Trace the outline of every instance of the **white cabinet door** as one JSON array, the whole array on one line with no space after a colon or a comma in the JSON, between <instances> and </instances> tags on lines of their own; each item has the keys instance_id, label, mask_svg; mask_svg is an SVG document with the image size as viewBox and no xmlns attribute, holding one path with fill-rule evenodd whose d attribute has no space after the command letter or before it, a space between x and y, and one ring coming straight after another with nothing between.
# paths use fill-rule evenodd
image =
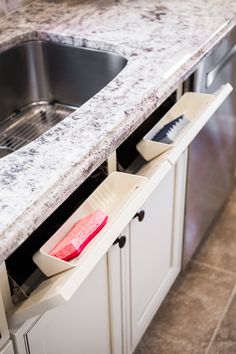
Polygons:
<instances>
[{"instance_id":1,"label":"white cabinet door","mask_svg":"<svg viewBox=\"0 0 236 354\"><path fill-rule=\"evenodd\" d=\"M160 184L142 208L145 213L145 218L140 222L136 217L130 224L130 256L131 290L132 335L133 341L134 345L136 340L144 331L156 309L158 298L158 294L170 276L172 271L172 235L174 192L174 170L172 169Z\"/></svg>"},{"instance_id":2,"label":"white cabinet door","mask_svg":"<svg viewBox=\"0 0 236 354\"><path fill-rule=\"evenodd\" d=\"M126 265L122 266L127 270L125 276L130 282L126 298L130 301L128 306L130 327L131 328L129 349L125 352L132 352L137 344L175 279L180 270L182 241L184 204L184 195L187 152L180 159L177 165L172 168L164 178L143 206L142 209L145 213L144 219L140 222L136 216L130 223L130 232L129 243L126 248Z\"/></svg>"},{"instance_id":3,"label":"white cabinet door","mask_svg":"<svg viewBox=\"0 0 236 354\"><path fill-rule=\"evenodd\" d=\"M2 349L0 352L0 354L14 354L13 345L12 346L12 341L9 341Z\"/></svg>"},{"instance_id":4,"label":"white cabinet door","mask_svg":"<svg viewBox=\"0 0 236 354\"><path fill-rule=\"evenodd\" d=\"M63 354L67 353L74 354L111 354L109 306L108 289L107 257L105 255L99 263L84 282L73 298L66 304L45 313L33 326L26 334L28 347L29 352L33 354Z\"/></svg>"}]
</instances>

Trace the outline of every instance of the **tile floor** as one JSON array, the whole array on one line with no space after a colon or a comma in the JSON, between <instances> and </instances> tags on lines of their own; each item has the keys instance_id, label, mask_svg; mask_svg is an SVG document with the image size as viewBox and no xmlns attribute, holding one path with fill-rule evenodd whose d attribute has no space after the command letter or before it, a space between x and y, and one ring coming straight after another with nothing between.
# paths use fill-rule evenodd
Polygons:
<instances>
[{"instance_id":1,"label":"tile floor","mask_svg":"<svg viewBox=\"0 0 236 354\"><path fill-rule=\"evenodd\" d=\"M208 237L204 242L184 273L180 275L153 320L136 349L135 354L236 354L236 186L230 199L216 224Z\"/></svg>"}]
</instances>

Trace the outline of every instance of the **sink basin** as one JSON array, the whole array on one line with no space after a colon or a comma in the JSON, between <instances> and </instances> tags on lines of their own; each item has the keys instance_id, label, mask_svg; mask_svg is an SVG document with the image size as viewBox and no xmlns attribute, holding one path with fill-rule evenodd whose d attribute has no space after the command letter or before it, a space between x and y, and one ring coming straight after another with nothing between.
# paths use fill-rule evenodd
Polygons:
<instances>
[{"instance_id":1,"label":"sink basin","mask_svg":"<svg viewBox=\"0 0 236 354\"><path fill-rule=\"evenodd\" d=\"M62 120L75 109L83 104L109 83L127 64L127 60L121 56L111 53L84 48L43 41L30 41L18 45L0 54L0 146L8 151L14 151L38 137L53 126Z\"/></svg>"}]
</instances>

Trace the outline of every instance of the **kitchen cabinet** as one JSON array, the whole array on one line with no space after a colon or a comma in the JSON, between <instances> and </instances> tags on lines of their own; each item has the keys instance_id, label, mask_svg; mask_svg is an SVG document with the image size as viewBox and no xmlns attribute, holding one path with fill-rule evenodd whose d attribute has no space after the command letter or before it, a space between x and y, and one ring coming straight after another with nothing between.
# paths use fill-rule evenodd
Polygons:
<instances>
[{"instance_id":1,"label":"kitchen cabinet","mask_svg":"<svg viewBox=\"0 0 236 354\"><path fill-rule=\"evenodd\" d=\"M109 298L108 279L107 256L104 256L89 276L83 283L77 292L69 302L52 310L45 313L27 326L29 328L21 327L13 329L11 334L14 339L18 354L28 353L39 354L47 354L51 353L64 354L66 353L75 354L95 353L100 354L110 354L111 340Z\"/></svg>"},{"instance_id":2,"label":"kitchen cabinet","mask_svg":"<svg viewBox=\"0 0 236 354\"><path fill-rule=\"evenodd\" d=\"M189 124L181 133L173 146L160 156L147 163L142 163L142 168L137 170L136 166L134 170L129 166L125 173L115 172L107 177L103 181L86 200L50 239L46 244L52 246L54 237L59 240L66 234L78 218L101 208L109 215L108 221L97 237L92 240L81 256L72 263L59 261L49 256L41 246L41 262L36 262L39 267L49 278L43 281L26 300L20 303L9 311L8 316L9 323L14 326L60 305L69 301L86 278L99 261L107 252L120 233L130 221L133 216L151 195L170 169L178 163L180 157L212 115L230 93L232 88L229 84L223 86L214 94L186 93L167 113L167 118L176 117L185 113L189 120ZM150 144L157 146L155 142L146 141L144 148L150 149ZM55 267L56 263L58 267L54 273Z\"/></svg>"},{"instance_id":3,"label":"kitchen cabinet","mask_svg":"<svg viewBox=\"0 0 236 354\"><path fill-rule=\"evenodd\" d=\"M64 352L77 353L128 354L132 353L181 269L181 258L187 161L187 150L188 146L230 92L232 87L227 85L214 95L186 94L168 113L172 118L184 113L190 118L189 128L179 138L175 146L148 163L142 159L140 168L136 168L140 161L139 156L133 167L129 166L127 173L116 172L105 179L82 205L66 222L58 232L66 233L74 223L81 211L88 212L100 208L104 209L109 216L108 223L71 268L65 271L52 276L42 282L29 297L9 311L9 321L12 327L11 333L19 354L30 352L34 354L55 352L59 354ZM125 227L126 243L122 249L117 246L111 247L116 238ZM13 329L16 325L29 319L37 315L33 322ZM142 210L146 211L143 218L131 218Z\"/></svg>"},{"instance_id":4,"label":"kitchen cabinet","mask_svg":"<svg viewBox=\"0 0 236 354\"><path fill-rule=\"evenodd\" d=\"M0 354L14 354L13 345L12 346L12 341L9 341L2 349L0 352Z\"/></svg>"},{"instance_id":5,"label":"kitchen cabinet","mask_svg":"<svg viewBox=\"0 0 236 354\"><path fill-rule=\"evenodd\" d=\"M134 349L175 279L180 270L182 237L185 177L186 173L187 151L185 151L174 167L170 167L141 208L145 213L143 220L137 216L130 222L121 235L127 237L124 244L115 243L82 284L74 296L65 304L48 311L27 324L11 330L11 334L16 346L18 354L25 354L27 349L29 353L37 354L60 353L81 353L122 354L132 353Z\"/></svg>"},{"instance_id":6,"label":"kitchen cabinet","mask_svg":"<svg viewBox=\"0 0 236 354\"><path fill-rule=\"evenodd\" d=\"M181 255L183 228L185 185L187 158L187 150L181 156L178 161L165 176L131 222L125 231L127 239L127 243L121 251L122 266L123 272L123 306L125 322L124 327L129 333L127 334L124 354L132 353L179 272L181 267Z\"/></svg>"}]
</instances>

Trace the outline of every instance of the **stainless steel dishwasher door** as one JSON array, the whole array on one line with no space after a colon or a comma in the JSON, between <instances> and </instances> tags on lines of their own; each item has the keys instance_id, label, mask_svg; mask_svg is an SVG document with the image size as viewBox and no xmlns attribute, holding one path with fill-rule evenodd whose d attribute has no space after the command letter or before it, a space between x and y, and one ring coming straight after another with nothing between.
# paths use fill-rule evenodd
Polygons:
<instances>
[{"instance_id":1,"label":"stainless steel dishwasher door","mask_svg":"<svg viewBox=\"0 0 236 354\"><path fill-rule=\"evenodd\" d=\"M211 119L198 135L189 148L189 157L187 183L186 200L185 226L183 252L183 268L187 265L201 241L215 221L231 192L234 184L235 157L236 155L236 121L236 30L234 30L229 37L222 42L204 61L198 71L195 83L195 91L210 93L214 92L223 84L230 82L234 88L233 92L220 108L216 112Z\"/></svg>"}]
</instances>

